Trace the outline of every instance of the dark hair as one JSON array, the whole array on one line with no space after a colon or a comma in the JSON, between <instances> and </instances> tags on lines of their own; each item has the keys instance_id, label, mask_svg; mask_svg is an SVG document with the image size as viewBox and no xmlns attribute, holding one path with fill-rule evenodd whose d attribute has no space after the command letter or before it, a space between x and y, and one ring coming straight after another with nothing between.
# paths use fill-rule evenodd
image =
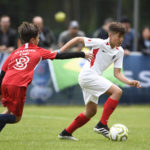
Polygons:
<instances>
[{"instance_id":1,"label":"dark hair","mask_svg":"<svg viewBox=\"0 0 150 150\"><path fill-rule=\"evenodd\" d=\"M108 18L104 20L104 24L108 24L114 21L112 18Z\"/></svg>"},{"instance_id":2,"label":"dark hair","mask_svg":"<svg viewBox=\"0 0 150 150\"><path fill-rule=\"evenodd\" d=\"M150 27L147 25L145 25L142 29L142 31L146 29L149 29L150 31Z\"/></svg>"},{"instance_id":3,"label":"dark hair","mask_svg":"<svg viewBox=\"0 0 150 150\"><path fill-rule=\"evenodd\" d=\"M109 27L109 32L119 33L120 35L124 35L125 33L125 29L121 23L117 22L112 22Z\"/></svg>"},{"instance_id":4,"label":"dark hair","mask_svg":"<svg viewBox=\"0 0 150 150\"><path fill-rule=\"evenodd\" d=\"M130 19L126 16L122 16L124 17L121 17L120 22L123 23L131 23Z\"/></svg>"},{"instance_id":5,"label":"dark hair","mask_svg":"<svg viewBox=\"0 0 150 150\"><path fill-rule=\"evenodd\" d=\"M36 25L28 22L24 22L19 26L18 30L21 40L26 43L27 42L29 42L31 38L36 38L40 31L39 27Z\"/></svg>"}]
</instances>

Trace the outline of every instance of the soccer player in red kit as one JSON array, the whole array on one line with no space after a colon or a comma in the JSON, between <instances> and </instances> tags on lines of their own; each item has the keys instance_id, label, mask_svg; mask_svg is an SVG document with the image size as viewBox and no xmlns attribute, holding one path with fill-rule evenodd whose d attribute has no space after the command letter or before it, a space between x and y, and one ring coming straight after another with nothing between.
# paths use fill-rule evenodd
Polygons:
<instances>
[{"instance_id":1,"label":"soccer player in red kit","mask_svg":"<svg viewBox=\"0 0 150 150\"><path fill-rule=\"evenodd\" d=\"M37 46L39 41L39 29L37 25L26 22L23 22L20 26L18 30L21 38L22 40L25 44L20 47L12 53L11 54L4 63L1 70L0 81L2 101L2 103L7 109L1 114L0 115L0 131L2 130L7 123L17 123L21 118L25 101L27 86L31 83L33 76L34 69L38 63L42 60L47 59L67 59L72 58L81 57L85 58L89 60L92 58L92 54L88 53L81 52L67 53L61 53L61 50L60 50L53 52L50 51Z\"/></svg>"},{"instance_id":2,"label":"soccer player in red kit","mask_svg":"<svg viewBox=\"0 0 150 150\"><path fill-rule=\"evenodd\" d=\"M140 88L141 86L139 81L127 79L121 72L121 70L123 63L124 50L123 49L120 45L121 45L125 31L123 27L120 23L115 22L110 24L109 29L109 38L105 40L104 40L97 38L92 38L92 39L84 37L77 37L71 40L67 43L61 48L61 52L67 49L76 44L81 43L88 47L92 47L93 57L93 58L91 62L86 62L79 76L79 80L78 80L82 90L85 104L85 111L79 114L67 128L61 132L58 136L59 138L63 139L78 140L72 136L72 133L77 129L85 124L96 114L98 101L99 96L100 96L105 93L109 95L109 97L105 103L102 115L98 123L94 128L94 131L103 135L108 138L109 138L109 129L107 125L108 124L108 120L111 115L117 106L119 102L119 100L122 94L122 90L116 85L102 76L103 72L112 64L114 64L114 76L118 79L124 83L134 87Z\"/></svg>"}]
</instances>

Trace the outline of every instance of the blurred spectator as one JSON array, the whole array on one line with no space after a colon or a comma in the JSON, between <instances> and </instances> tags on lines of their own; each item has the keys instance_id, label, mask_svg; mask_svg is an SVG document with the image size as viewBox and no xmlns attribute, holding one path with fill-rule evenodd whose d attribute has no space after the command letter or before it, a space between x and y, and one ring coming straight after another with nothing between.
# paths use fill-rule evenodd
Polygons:
<instances>
[{"instance_id":1,"label":"blurred spectator","mask_svg":"<svg viewBox=\"0 0 150 150\"><path fill-rule=\"evenodd\" d=\"M98 29L94 32L93 37L96 38L107 39L108 37L108 31L110 23L114 22L113 21L113 19L112 18L108 18L104 21L104 25Z\"/></svg>"},{"instance_id":2,"label":"blurred spectator","mask_svg":"<svg viewBox=\"0 0 150 150\"><path fill-rule=\"evenodd\" d=\"M52 84L49 84L52 82L52 78L51 78L48 65L48 61L46 60L44 60L39 63L34 73L34 77L32 83L32 87L30 92L31 98L35 100L37 104L43 104L52 96L53 92ZM49 49L54 48L55 44L55 38L53 32L48 28L44 26L44 22L42 17L40 16L35 16L32 21L35 24L40 28L40 40L38 46L43 47L47 49Z\"/></svg>"},{"instance_id":3,"label":"blurred spectator","mask_svg":"<svg viewBox=\"0 0 150 150\"><path fill-rule=\"evenodd\" d=\"M122 43L122 47L124 48L124 53L126 56L130 55L131 51L133 51L133 47L134 37L134 29L131 28L131 23L128 17L124 16L125 17L122 17L120 21L123 25L125 27L126 33L124 36L124 39Z\"/></svg>"},{"instance_id":4,"label":"blurred spectator","mask_svg":"<svg viewBox=\"0 0 150 150\"><path fill-rule=\"evenodd\" d=\"M10 54L13 50L14 51L17 45L17 34L15 30L11 28L10 27L10 17L5 15L6 16L2 16L0 20L0 69L2 65L7 58Z\"/></svg>"},{"instance_id":5,"label":"blurred spectator","mask_svg":"<svg viewBox=\"0 0 150 150\"><path fill-rule=\"evenodd\" d=\"M75 37L81 36L85 36L84 32L79 30L79 24L78 22L74 20L75 21L72 21L70 22L68 30L62 32L59 36L58 42L58 46L61 47L70 40ZM75 45L70 51L80 51L83 45L81 44L77 44L79 45Z\"/></svg>"},{"instance_id":6,"label":"blurred spectator","mask_svg":"<svg viewBox=\"0 0 150 150\"><path fill-rule=\"evenodd\" d=\"M44 22L42 17L40 16L35 16L33 19L33 23L38 25L40 29L41 33L40 34L40 40L38 46L43 47L48 49L54 46L55 42L55 37L52 31L48 28L44 26Z\"/></svg>"},{"instance_id":7,"label":"blurred spectator","mask_svg":"<svg viewBox=\"0 0 150 150\"><path fill-rule=\"evenodd\" d=\"M17 42L17 34L15 30L11 28L10 27L10 17L8 16L2 16L0 20L0 52L9 52L9 53L13 51L14 50L15 50Z\"/></svg>"},{"instance_id":8,"label":"blurred spectator","mask_svg":"<svg viewBox=\"0 0 150 150\"><path fill-rule=\"evenodd\" d=\"M145 54L150 55L150 29L147 25L146 27L144 27L142 31L141 36L138 43L138 50Z\"/></svg>"}]
</instances>

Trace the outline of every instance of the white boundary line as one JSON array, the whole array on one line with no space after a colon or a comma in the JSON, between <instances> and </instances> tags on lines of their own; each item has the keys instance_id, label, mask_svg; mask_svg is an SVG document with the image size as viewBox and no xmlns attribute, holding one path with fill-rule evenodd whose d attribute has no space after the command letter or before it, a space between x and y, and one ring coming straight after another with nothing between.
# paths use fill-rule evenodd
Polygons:
<instances>
[{"instance_id":1,"label":"white boundary line","mask_svg":"<svg viewBox=\"0 0 150 150\"><path fill-rule=\"evenodd\" d=\"M23 118L33 118L38 119L36 118L41 119L48 119L61 120L71 120L69 119L73 120L75 118L71 117L73 118L61 117L50 116L40 115L23 115ZM92 121L97 121L98 123L99 120L95 118L92 118Z\"/></svg>"},{"instance_id":2,"label":"white boundary line","mask_svg":"<svg viewBox=\"0 0 150 150\"><path fill-rule=\"evenodd\" d=\"M45 119L49 119L62 120L69 120L69 118L61 117L48 116L42 115L23 115L23 117L28 118L36 118Z\"/></svg>"}]
</instances>

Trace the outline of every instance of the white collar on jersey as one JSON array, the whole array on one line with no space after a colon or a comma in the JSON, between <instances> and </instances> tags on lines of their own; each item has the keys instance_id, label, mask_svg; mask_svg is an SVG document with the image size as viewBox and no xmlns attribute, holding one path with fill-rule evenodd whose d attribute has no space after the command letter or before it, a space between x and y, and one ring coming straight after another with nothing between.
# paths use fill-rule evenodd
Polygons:
<instances>
[{"instance_id":1,"label":"white collar on jersey","mask_svg":"<svg viewBox=\"0 0 150 150\"><path fill-rule=\"evenodd\" d=\"M25 48L28 48L29 44L30 43L25 43Z\"/></svg>"}]
</instances>

